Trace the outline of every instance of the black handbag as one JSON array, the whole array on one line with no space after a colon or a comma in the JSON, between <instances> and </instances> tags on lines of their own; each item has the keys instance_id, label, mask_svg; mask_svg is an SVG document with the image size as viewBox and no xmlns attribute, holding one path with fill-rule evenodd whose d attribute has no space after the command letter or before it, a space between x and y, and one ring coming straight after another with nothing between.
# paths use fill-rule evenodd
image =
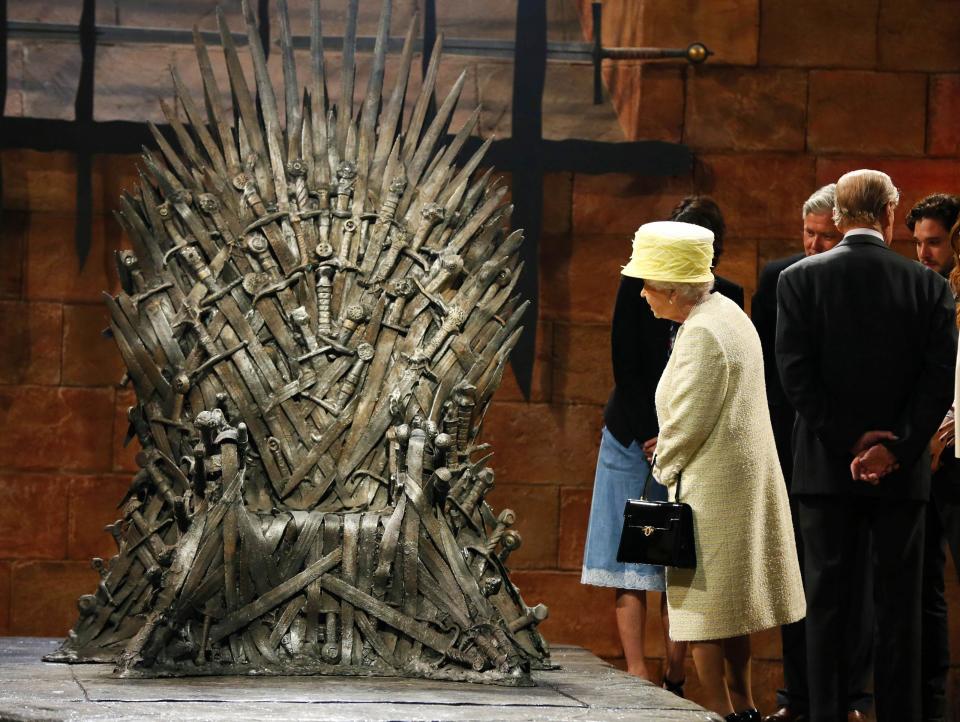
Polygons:
<instances>
[{"instance_id":1,"label":"black handbag","mask_svg":"<svg viewBox=\"0 0 960 722\"><path fill-rule=\"evenodd\" d=\"M678 474L674 501L653 501L646 499L648 486L652 477L652 463L640 500L627 500L624 510L624 522L616 560L621 563L640 563L692 569L696 567L696 554L694 542L693 513L689 504L679 502L681 480Z\"/></svg>"}]
</instances>

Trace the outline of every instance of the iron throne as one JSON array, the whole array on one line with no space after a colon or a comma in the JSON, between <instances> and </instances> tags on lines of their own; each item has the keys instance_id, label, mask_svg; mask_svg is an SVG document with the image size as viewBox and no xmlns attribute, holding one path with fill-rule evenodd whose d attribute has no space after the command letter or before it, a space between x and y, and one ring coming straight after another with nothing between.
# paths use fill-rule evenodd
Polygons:
<instances>
[{"instance_id":1,"label":"iron throne","mask_svg":"<svg viewBox=\"0 0 960 722\"><path fill-rule=\"evenodd\" d=\"M251 8L243 3L257 96L244 77L232 34L218 15L235 112L225 112L207 49L195 33L206 113L172 72L181 111L162 107L180 150L154 129L158 152L144 150L139 188L123 197L118 215L135 249L116 255L123 291L108 300L112 330L139 401L130 411L131 432L140 440L139 470L121 504L122 517L109 527L119 551L109 562L93 560L102 577L96 592L79 598L79 620L51 661L113 661L123 677L249 673L395 675L529 685L529 669L549 664L546 644L535 628L547 609L526 607L504 564L520 542L511 509L496 515L484 499L495 479L477 432L519 333L524 306L514 295L521 233L507 233L506 189L478 170L486 143L460 168L453 164L479 120L478 109L445 147L441 145L463 84L461 75L428 123L440 55L439 40L406 127L400 129L413 49L414 21L406 34L396 86L380 108L392 4L384 1L365 99L357 114L353 107L358 0L349 0L339 107L328 107L318 2L312 7L310 83L301 100L286 2L278 0L284 87L274 92Z\"/></svg>"}]
</instances>

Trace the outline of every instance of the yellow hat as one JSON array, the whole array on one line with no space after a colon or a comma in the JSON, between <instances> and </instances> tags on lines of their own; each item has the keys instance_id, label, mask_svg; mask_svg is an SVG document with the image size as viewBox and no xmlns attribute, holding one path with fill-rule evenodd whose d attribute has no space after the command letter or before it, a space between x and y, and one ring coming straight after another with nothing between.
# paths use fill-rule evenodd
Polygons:
<instances>
[{"instance_id":1,"label":"yellow hat","mask_svg":"<svg viewBox=\"0 0 960 722\"><path fill-rule=\"evenodd\" d=\"M712 269L714 233L710 230L694 224L674 221L660 221L644 224L638 229L633 240L633 251L630 261L622 270L623 275L652 281L694 283L713 281Z\"/></svg>"}]
</instances>

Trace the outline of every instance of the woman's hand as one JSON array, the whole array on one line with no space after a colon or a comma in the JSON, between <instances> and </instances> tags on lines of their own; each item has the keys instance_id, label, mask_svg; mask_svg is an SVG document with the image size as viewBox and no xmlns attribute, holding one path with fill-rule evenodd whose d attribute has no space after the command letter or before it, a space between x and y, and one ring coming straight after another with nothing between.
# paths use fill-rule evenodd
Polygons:
<instances>
[{"instance_id":1,"label":"woman's hand","mask_svg":"<svg viewBox=\"0 0 960 722\"><path fill-rule=\"evenodd\" d=\"M653 455L655 454L658 438L659 437L654 437L649 439L642 444L642 450L648 462L652 462Z\"/></svg>"},{"instance_id":2,"label":"woman's hand","mask_svg":"<svg viewBox=\"0 0 960 722\"><path fill-rule=\"evenodd\" d=\"M940 468L942 461L942 455L946 448L955 444L955 421L953 417L948 416L943 422L932 440L930 445L931 455L931 469L934 473Z\"/></svg>"},{"instance_id":3,"label":"woman's hand","mask_svg":"<svg viewBox=\"0 0 960 722\"><path fill-rule=\"evenodd\" d=\"M937 437L944 447L954 445L955 441L955 434L956 424L955 420L952 416L948 416L941 425L938 431Z\"/></svg>"}]
</instances>

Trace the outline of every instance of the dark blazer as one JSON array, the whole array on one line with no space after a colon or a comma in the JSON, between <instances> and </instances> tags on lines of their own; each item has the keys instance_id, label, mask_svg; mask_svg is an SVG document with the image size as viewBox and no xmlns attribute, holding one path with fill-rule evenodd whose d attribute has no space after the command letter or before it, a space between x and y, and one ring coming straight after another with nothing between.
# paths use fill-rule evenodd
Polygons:
<instances>
[{"instance_id":1,"label":"dark blazer","mask_svg":"<svg viewBox=\"0 0 960 722\"><path fill-rule=\"evenodd\" d=\"M800 260L782 272L777 288L776 358L785 395L798 413L793 439L794 459L792 494L856 495L890 499L927 500L930 482L928 443L952 401L956 335L953 299L946 281L938 274L894 252L875 236L864 234L847 237L831 251ZM877 487L850 478L851 448L867 430L891 430L900 437L886 444L897 458L901 468L883 479Z\"/></svg>"},{"instance_id":2,"label":"dark blazer","mask_svg":"<svg viewBox=\"0 0 960 722\"><path fill-rule=\"evenodd\" d=\"M641 295L643 280L621 275L611 327L611 342L614 385L604 411L604 422L608 429L623 446L628 447L635 440L641 443L659 434L654 397L657 384L667 362L671 325L671 321L656 318Z\"/></svg>"},{"instance_id":3,"label":"dark blazer","mask_svg":"<svg viewBox=\"0 0 960 722\"><path fill-rule=\"evenodd\" d=\"M715 281L713 291L719 293L733 301L742 309L744 308L745 295L743 287L730 280L720 276L715 276Z\"/></svg>"},{"instance_id":4,"label":"dark blazer","mask_svg":"<svg viewBox=\"0 0 960 722\"><path fill-rule=\"evenodd\" d=\"M771 261L764 266L759 275L758 284L751 303L751 316L758 333L762 347L767 398L778 455L788 489L791 485L793 461L791 439L796 413L783 391L776 363L775 352L775 341L777 310L777 282L782 271L805 257L801 253L784 258Z\"/></svg>"},{"instance_id":5,"label":"dark blazer","mask_svg":"<svg viewBox=\"0 0 960 722\"><path fill-rule=\"evenodd\" d=\"M623 446L628 446L635 440L641 443L657 435L659 431L654 399L656 387L667 363L674 324L668 320L656 318L641 295L643 280L622 276L616 299L611 330L612 361L615 384L604 411L604 422L608 429ZM714 290L735 301L742 309L744 298L743 287L716 275Z\"/></svg>"}]
</instances>

